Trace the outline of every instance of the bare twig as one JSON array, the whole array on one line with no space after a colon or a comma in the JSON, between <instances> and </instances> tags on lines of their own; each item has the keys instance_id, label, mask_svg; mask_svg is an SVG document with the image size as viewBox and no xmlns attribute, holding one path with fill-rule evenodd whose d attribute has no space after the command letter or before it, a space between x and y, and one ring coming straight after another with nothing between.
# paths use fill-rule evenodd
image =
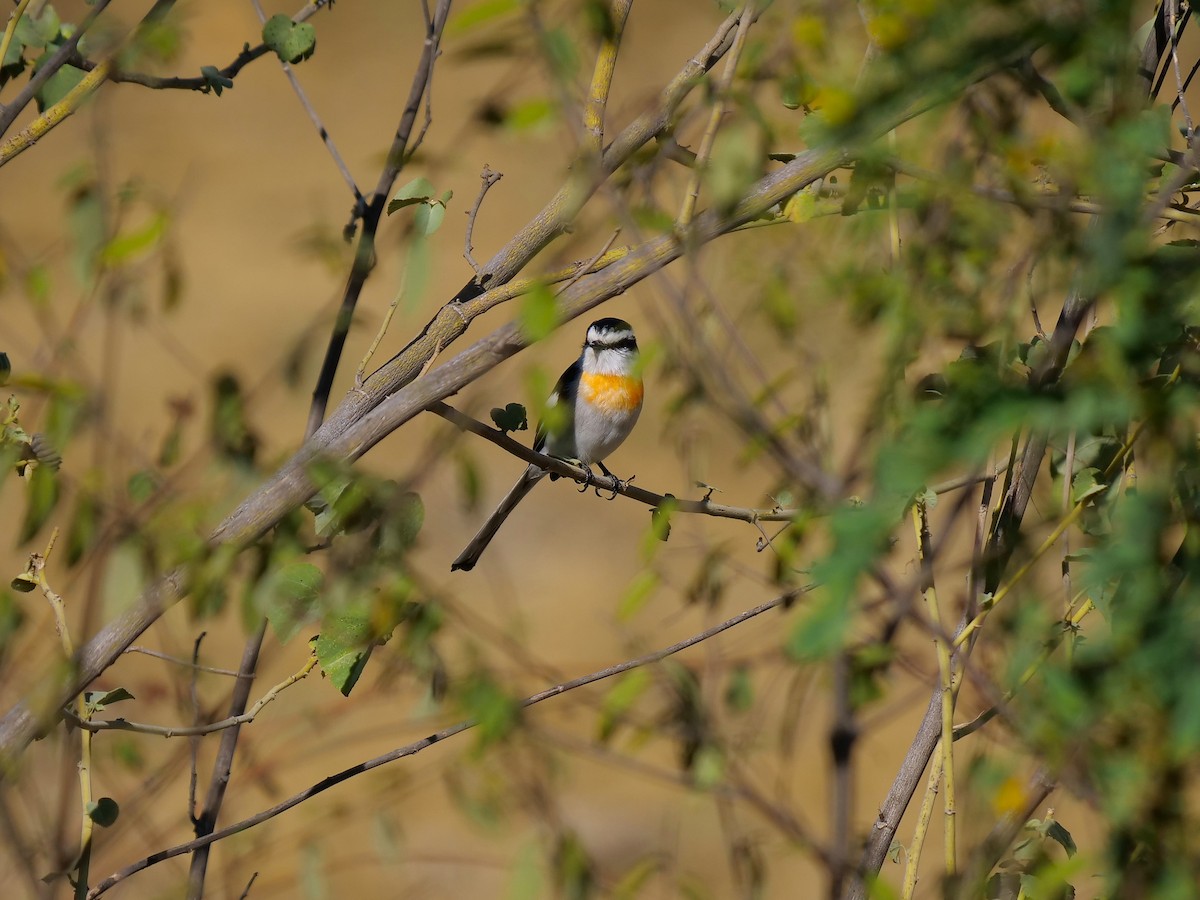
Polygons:
<instances>
[{"instance_id":1,"label":"bare twig","mask_svg":"<svg viewBox=\"0 0 1200 900\"><path fill-rule=\"evenodd\" d=\"M80 844L76 858L66 869L75 871L75 896L81 900L87 888L94 826L91 809L93 799L92 782L92 743L90 734L81 733L78 772L80 800ZM52 589L46 575L46 567L59 537L59 530L56 526L51 533L44 554L31 554L27 571L51 607L57 632L66 659L71 659L75 653L69 631L63 598ZM85 694L80 693L74 698L75 714L85 721L89 715Z\"/></svg>"},{"instance_id":2,"label":"bare twig","mask_svg":"<svg viewBox=\"0 0 1200 900\"><path fill-rule=\"evenodd\" d=\"M1177 25L1178 0L1165 0L1169 28L1171 33L1170 52L1171 62L1177 86L1176 101L1183 114L1186 128L1185 137L1187 145L1190 150L1194 139L1194 124L1184 94L1183 78L1179 61L1178 52L1179 33Z\"/></svg>"},{"instance_id":3,"label":"bare twig","mask_svg":"<svg viewBox=\"0 0 1200 900\"><path fill-rule=\"evenodd\" d=\"M423 49L395 135L388 152L386 161L362 218L363 226L337 316L314 391L306 431L306 438L314 434L323 421L330 393L361 291L375 264L375 234L391 189L408 158L407 147L423 97L428 89L439 50L441 38L449 12L450 0L439 0L432 20L428 25Z\"/></svg>"},{"instance_id":4,"label":"bare twig","mask_svg":"<svg viewBox=\"0 0 1200 900\"><path fill-rule=\"evenodd\" d=\"M238 900L247 900L247 899L254 884L259 875L259 871L255 871L250 878L246 886L240 895Z\"/></svg>"},{"instance_id":5,"label":"bare twig","mask_svg":"<svg viewBox=\"0 0 1200 900\"><path fill-rule=\"evenodd\" d=\"M953 878L957 871L956 777L953 752L953 719L955 695L952 657L949 642L945 638L937 637L935 642L939 673L942 729L941 738L945 867L947 878ZM912 506L912 514L922 575L922 591L930 620L939 633L943 631L942 620L934 577L934 560L926 507L921 501Z\"/></svg>"},{"instance_id":6,"label":"bare twig","mask_svg":"<svg viewBox=\"0 0 1200 900\"><path fill-rule=\"evenodd\" d=\"M203 811L194 820L194 832L198 837L208 834L215 828L229 782L242 722L231 722L223 731L213 766ZM257 669L258 660L267 625L265 618L248 639L244 647L238 677L230 696L230 718L237 719L246 707ZM189 869L188 900L198 900L203 896L209 852L203 848L194 853Z\"/></svg>"},{"instance_id":7,"label":"bare twig","mask_svg":"<svg viewBox=\"0 0 1200 900\"><path fill-rule=\"evenodd\" d=\"M478 283L483 284L484 274L481 267L473 256L473 234L476 218L486 195L493 185L503 178L503 174L492 170L485 164L481 174L481 186L475 202L467 212L467 223L464 240L464 257L475 272Z\"/></svg>"},{"instance_id":8,"label":"bare twig","mask_svg":"<svg viewBox=\"0 0 1200 900\"><path fill-rule=\"evenodd\" d=\"M270 689L247 712L204 725L182 726L165 726L129 721L123 718L107 720L84 719L68 711L63 714L78 728L93 733L110 730L127 731L169 738L200 736L252 723L263 708L276 699L281 692L307 676L317 664L316 656L312 655L301 669Z\"/></svg>"},{"instance_id":9,"label":"bare twig","mask_svg":"<svg viewBox=\"0 0 1200 900\"><path fill-rule=\"evenodd\" d=\"M702 179L725 109L728 96L749 29L755 17L753 3L746 3L739 14L738 25L733 44L716 88L714 100L708 123L697 151L694 169L677 221L678 228L685 232L692 219L698 202Z\"/></svg>"},{"instance_id":10,"label":"bare twig","mask_svg":"<svg viewBox=\"0 0 1200 900\"><path fill-rule=\"evenodd\" d=\"M359 214L365 210L366 202L346 164L340 154L333 140L299 82L293 67L281 59L280 65L300 103L313 124L339 172L353 194L355 201L354 210ZM260 0L250 0L261 23L266 23L266 18Z\"/></svg>"},{"instance_id":11,"label":"bare twig","mask_svg":"<svg viewBox=\"0 0 1200 900\"><path fill-rule=\"evenodd\" d=\"M568 290L584 276L592 271L599 261L606 256L620 233L619 227L613 233L597 253L589 260L579 265L576 271L558 292L560 294Z\"/></svg>"},{"instance_id":12,"label":"bare twig","mask_svg":"<svg viewBox=\"0 0 1200 900\"><path fill-rule=\"evenodd\" d=\"M198 781L198 758L200 743L200 735L195 735L189 742L189 783L187 808L189 820L194 828L198 823L196 800ZM190 680L190 698L192 709L192 725L199 726L201 711L198 694L198 676L200 647L206 632L201 632L194 642L192 662L192 676Z\"/></svg>"},{"instance_id":13,"label":"bare twig","mask_svg":"<svg viewBox=\"0 0 1200 900\"><path fill-rule=\"evenodd\" d=\"M122 881L151 866L247 830L287 811L328 789L366 772L417 753L474 727L475 720L467 720L441 730L421 740L404 746L331 775L272 807L204 837L160 851L122 869L100 882L88 895L88 900L94 900ZM674 644L653 652L550 687L525 698L519 703L520 709L526 709L552 698L594 683L659 661L712 638L731 628L771 610L789 605L808 590L801 588L779 596Z\"/></svg>"},{"instance_id":14,"label":"bare twig","mask_svg":"<svg viewBox=\"0 0 1200 900\"><path fill-rule=\"evenodd\" d=\"M683 500L670 495L657 494L611 476L591 476L591 482L599 491L611 491L655 508L666 506L672 513L699 514L739 520L750 523L769 521L789 522L801 513L800 509L758 509L729 506L713 503L707 499L695 500ZM543 454L528 448L499 431L491 428L444 403L438 402L430 405L429 411L438 414L460 428L469 431L494 443L526 462L537 465L552 473L582 482L587 474L584 468L561 459Z\"/></svg>"},{"instance_id":15,"label":"bare twig","mask_svg":"<svg viewBox=\"0 0 1200 900\"><path fill-rule=\"evenodd\" d=\"M179 665L192 667L199 671L226 676L237 677L239 673L234 670L196 664L195 662L171 656L167 654L137 645L133 645L125 649L124 653L139 653Z\"/></svg>"}]
</instances>

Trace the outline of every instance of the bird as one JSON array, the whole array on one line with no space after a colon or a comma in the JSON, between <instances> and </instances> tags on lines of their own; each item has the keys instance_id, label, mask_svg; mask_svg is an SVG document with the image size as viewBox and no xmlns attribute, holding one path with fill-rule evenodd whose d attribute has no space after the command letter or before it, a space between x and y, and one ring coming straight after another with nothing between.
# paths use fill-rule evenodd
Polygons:
<instances>
[{"instance_id":1,"label":"bird","mask_svg":"<svg viewBox=\"0 0 1200 900\"><path fill-rule=\"evenodd\" d=\"M639 351L633 328L623 319L608 317L596 320L588 327L580 356L564 371L547 401L547 420L539 423L533 449L542 453L581 464L588 474L584 481L584 489L590 484L593 464L598 466L606 476L615 477L602 463L630 434L640 415L644 392L640 371ZM452 571L468 571L472 569L505 520L536 484L550 472L531 463L451 566Z\"/></svg>"}]
</instances>

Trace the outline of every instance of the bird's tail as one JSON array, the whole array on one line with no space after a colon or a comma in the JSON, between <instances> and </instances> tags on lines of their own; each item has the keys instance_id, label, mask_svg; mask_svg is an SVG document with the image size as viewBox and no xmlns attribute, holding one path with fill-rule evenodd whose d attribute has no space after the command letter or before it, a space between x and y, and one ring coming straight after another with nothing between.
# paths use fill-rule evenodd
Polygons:
<instances>
[{"instance_id":1,"label":"bird's tail","mask_svg":"<svg viewBox=\"0 0 1200 900\"><path fill-rule=\"evenodd\" d=\"M505 520L520 502L547 472L541 468L530 465L465 548L453 562L451 566L452 571L460 570L467 571L472 569Z\"/></svg>"}]
</instances>

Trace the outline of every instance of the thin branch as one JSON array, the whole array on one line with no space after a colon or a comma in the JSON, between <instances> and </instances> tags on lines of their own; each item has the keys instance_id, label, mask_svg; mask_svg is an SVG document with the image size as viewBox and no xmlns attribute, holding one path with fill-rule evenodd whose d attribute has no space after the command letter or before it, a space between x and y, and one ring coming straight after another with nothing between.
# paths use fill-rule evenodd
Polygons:
<instances>
[{"instance_id":1,"label":"thin branch","mask_svg":"<svg viewBox=\"0 0 1200 900\"><path fill-rule=\"evenodd\" d=\"M80 803L80 842L77 856L66 869L75 871L75 896L81 900L87 887L91 856L94 822L90 815L93 799L92 772L92 740L90 734L81 733L78 772ZM43 554L31 554L27 571L51 607L57 632L66 659L73 658L74 649L66 618L65 605L61 596L53 590L46 576L46 567L58 539L59 529L55 526ZM83 721L89 716L86 697L81 691L74 699L75 712Z\"/></svg>"},{"instance_id":2,"label":"thin branch","mask_svg":"<svg viewBox=\"0 0 1200 900\"><path fill-rule=\"evenodd\" d=\"M228 725L223 732L213 764L203 811L193 821L195 835L200 836L210 833L215 827L229 782L238 741L241 722ZM267 625L265 618L245 642L237 680L231 693L229 706L231 719L239 717L245 709L255 678L259 656ZM198 900L203 896L209 851L201 849L193 856L189 869L188 900Z\"/></svg>"},{"instance_id":3,"label":"thin branch","mask_svg":"<svg viewBox=\"0 0 1200 900\"><path fill-rule=\"evenodd\" d=\"M945 868L947 878L953 878L957 871L956 787L953 748L953 717L955 696L952 659L949 643L944 637L935 637L940 686L942 734L940 738L943 787ZM937 632L943 632L942 620L934 578L932 542L928 522L927 509L924 503L918 502L912 505L912 515L922 576L922 592L930 620Z\"/></svg>"},{"instance_id":4,"label":"thin branch","mask_svg":"<svg viewBox=\"0 0 1200 900\"><path fill-rule=\"evenodd\" d=\"M832 814L833 850L830 862L830 900L838 900L850 868L853 797L853 751L859 732L851 702L851 662L849 652L839 652L833 663L833 700L834 712L828 739L833 765Z\"/></svg>"},{"instance_id":5,"label":"thin branch","mask_svg":"<svg viewBox=\"0 0 1200 900\"><path fill-rule=\"evenodd\" d=\"M599 491L609 491L655 508L666 507L673 513L698 514L739 520L750 523L767 521L776 522L791 522L802 510L781 508L761 509L737 507L712 503L709 499L687 500L646 490L611 476L590 476L590 483ZM490 428L477 420L442 402L437 402L429 406L429 411L441 416L460 428L487 439L525 462L534 464L552 473L582 483L589 477L586 469L559 458L546 455L526 447L498 430Z\"/></svg>"},{"instance_id":6,"label":"thin branch","mask_svg":"<svg viewBox=\"0 0 1200 900\"><path fill-rule=\"evenodd\" d=\"M195 662L173 656L138 645L131 645L122 652L129 653L139 653L178 665L191 667L199 671L226 676L237 677L239 673L234 670L196 664Z\"/></svg>"},{"instance_id":7,"label":"thin branch","mask_svg":"<svg viewBox=\"0 0 1200 900\"><path fill-rule=\"evenodd\" d=\"M187 808L189 820L194 827L199 823L196 802L198 780L198 759L200 743L200 736L196 735L189 742L189 783ZM201 709L198 694L198 672L200 648L206 633L201 631L194 642L192 662L192 676L190 680L190 699L192 710L192 726L200 725Z\"/></svg>"},{"instance_id":8,"label":"thin branch","mask_svg":"<svg viewBox=\"0 0 1200 900\"><path fill-rule=\"evenodd\" d=\"M473 234L476 218L486 195L493 185L503 178L503 174L492 170L486 163L481 173L481 186L475 202L467 212L467 224L464 241L464 257L476 274L477 279L481 285L484 275L482 269L473 256Z\"/></svg>"},{"instance_id":9,"label":"thin branch","mask_svg":"<svg viewBox=\"0 0 1200 900\"><path fill-rule=\"evenodd\" d=\"M603 36L598 52L583 119L584 131L583 145L586 153L598 160L602 156L605 112L615 68L620 43L633 0L614 0L608 12L608 23L611 30Z\"/></svg>"},{"instance_id":10,"label":"thin branch","mask_svg":"<svg viewBox=\"0 0 1200 900\"><path fill-rule=\"evenodd\" d=\"M561 294L568 290L585 275L593 271L601 259L605 258L620 233L620 228L617 228L597 253L592 258L578 266L577 270L557 293Z\"/></svg>"},{"instance_id":11,"label":"thin branch","mask_svg":"<svg viewBox=\"0 0 1200 900\"><path fill-rule=\"evenodd\" d=\"M746 3L741 10L738 20L738 25L733 44L716 88L716 93L708 124L702 136L696 155L695 165L677 221L678 228L685 231L692 220L698 201L702 179L725 109L728 96L745 43L749 28L755 17L753 3Z\"/></svg>"},{"instance_id":12,"label":"thin branch","mask_svg":"<svg viewBox=\"0 0 1200 900\"><path fill-rule=\"evenodd\" d=\"M20 0L16 7L11 13L2 38L0 38L0 61L3 61L8 51L12 38L19 23L30 1L31 0Z\"/></svg>"},{"instance_id":13,"label":"thin branch","mask_svg":"<svg viewBox=\"0 0 1200 900\"><path fill-rule=\"evenodd\" d=\"M305 434L306 438L314 434L324 419L330 393L359 297L366 280L375 266L375 235L391 189L408 158L407 147L422 100L431 83L433 67L438 55L443 30L449 14L450 0L439 0L433 19L427 30L422 53L386 161L362 218L363 226L326 352L314 391Z\"/></svg>"},{"instance_id":14,"label":"thin branch","mask_svg":"<svg viewBox=\"0 0 1200 900\"><path fill-rule=\"evenodd\" d=\"M1186 131L1185 136L1187 145L1190 149L1194 140L1194 127L1192 118L1184 96L1184 84L1178 54L1179 33L1182 29L1182 23L1177 31L1177 22L1178 0L1165 0L1169 28L1172 36L1170 44L1170 56L1177 86L1176 102L1183 113Z\"/></svg>"},{"instance_id":15,"label":"thin branch","mask_svg":"<svg viewBox=\"0 0 1200 900\"><path fill-rule=\"evenodd\" d=\"M939 739L933 751L933 760L929 773L926 789L914 828L913 837L906 851L905 869L902 883L901 900L911 900L918 880L918 869L925 841L931 821L941 778L944 756L940 751L943 742Z\"/></svg>"},{"instance_id":16,"label":"thin branch","mask_svg":"<svg viewBox=\"0 0 1200 900\"><path fill-rule=\"evenodd\" d=\"M441 730L421 740L409 744L331 775L272 807L204 837L160 851L122 869L100 882L88 895L88 900L94 900L122 881L151 866L247 830L270 819L339 784L373 769L412 755L475 727L476 720L467 720ZM659 661L705 641L770 610L788 606L808 590L801 587L763 603L681 641L656 651L553 686L524 698L518 705L523 710L571 691Z\"/></svg>"},{"instance_id":17,"label":"thin branch","mask_svg":"<svg viewBox=\"0 0 1200 900\"><path fill-rule=\"evenodd\" d=\"M93 733L110 730L127 731L169 738L199 736L229 729L253 722L265 707L277 698L281 692L307 676L317 664L317 657L312 655L302 668L270 689L247 712L204 725L184 726L164 726L130 721L123 718L108 720L85 719L69 711L64 711L64 716L78 728Z\"/></svg>"},{"instance_id":18,"label":"thin branch","mask_svg":"<svg viewBox=\"0 0 1200 900\"><path fill-rule=\"evenodd\" d=\"M333 160L335 165L350 189L355 199L355 211L365 211L366 202L347 166L336 147L333 140L299 82L292 65L280 58L280 65L293 90L306 113L317 130L319 136ZM265 24L267 19L260 0L251 0L254 9L261 23Z\"/></svg>"}]
</instances>

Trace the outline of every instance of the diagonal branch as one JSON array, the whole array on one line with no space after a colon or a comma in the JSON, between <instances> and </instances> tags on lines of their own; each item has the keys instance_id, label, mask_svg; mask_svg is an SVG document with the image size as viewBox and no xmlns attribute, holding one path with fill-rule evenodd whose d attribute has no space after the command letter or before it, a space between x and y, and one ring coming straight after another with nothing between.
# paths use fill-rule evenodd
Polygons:
<instances>
[{"instance_id":1,"label":"diagonal branch","mask_svg":"<svg viewBox=\"0 0 1200 900\"><path fill-rule=\"evenodd\" d=\"M427 748L471 729L477 724L474 720L467 720L441 730L425 738L348 768L328 777L270 808L202 838L172 847L149 856L117 872L100 882L88 894L88 900L93 900L136 873L159 863L247 830L287 811L330 788L378 767L418 753ZM773 609L788 607L808 590L800 587L750 609L679 642L653 652L547 688L521 700L518 707L524 709L585 686L659 661L705 641Z\"/></svg>"},{"instance_id":2,"label":"diagonal branch","mask_svg":"<svg viewBox=\"0 0 1200 900\"><path fill-rule=\"evenodd\" d=\"M583 122L584 128L584 146L587 153L596 159L600 158L603 149L604 119L620 43L633 0L613 0L611 9L607 10L610 31L604 35L597 56L588 98L584 110Z\"/></svg>"},{"instance_id":3,"label":"diagonal branch","mask_svg":"<svg viewBox=\"0 0 1200 900\"><path fill-rule=\"evenodd\" d=\"M526 447L502 432L492 428L442 402L430 404L428 409L460 428L488 440L524 461L538 466L552 473L583 483L586 477L598 491L609 491L655 508L667 506L673 513L700 514L749 522L791 522L802 510L776 507L760 509L730 506L713 503L709 500L685 500L643 489L614 477L590 475L584 468L559 458L543 454Z\"/></svg>"},{"instance_id":4,"label":"diagonal branch","mask_svg":"<svg viewBox=\"0 0 1200 900\"><path fill-rule=\"evenodd\" d=\"M363 226L337 316L314 392L305 436L310 438L323 421L329 397L359 296L366 280L375 266L375 235L390 191L408 157L407 147L422 100L429 85L449 12L450 0L439 0L435 13L429 22L421 58L383 169L362 217Z\"/></svg>"}]
</instances>

